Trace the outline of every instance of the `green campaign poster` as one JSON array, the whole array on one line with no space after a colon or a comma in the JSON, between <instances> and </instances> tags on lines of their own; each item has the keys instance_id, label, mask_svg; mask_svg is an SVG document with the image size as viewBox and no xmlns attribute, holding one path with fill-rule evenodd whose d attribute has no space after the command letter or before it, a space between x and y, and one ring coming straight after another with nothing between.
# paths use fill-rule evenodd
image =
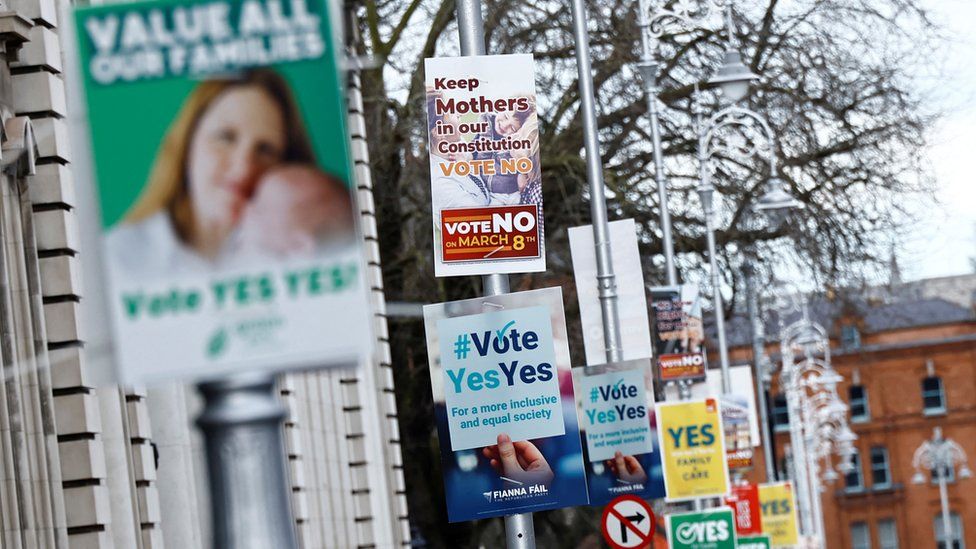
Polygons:
<instances>
[{"instance_id":1,"label":"green campaign poster","mask_svg":"<svg viewBox=\"0 0 976 549\"><path fill-rule=\"evenodd\" d=\"M370 352L369 307L353 192L342 82L328 3L304 0L200 0L125 3L78 9L74 12L96 187L101 210L102 244L116 357L123 380L136 381L208 376L246 368L272 369L353 364Z\"/></svg>"},{"instance_id":2,"label":"green campaign poster","mask_svg":"<svg viewBox=\"0 0 976 549\"><path fill-rule=\"evenodd\" d=\"M737 547L733 510L727 507L710 509L702 512L671 514L666 516L668 538L671 549L733 549Z\"/></svg>"}]
</instances>

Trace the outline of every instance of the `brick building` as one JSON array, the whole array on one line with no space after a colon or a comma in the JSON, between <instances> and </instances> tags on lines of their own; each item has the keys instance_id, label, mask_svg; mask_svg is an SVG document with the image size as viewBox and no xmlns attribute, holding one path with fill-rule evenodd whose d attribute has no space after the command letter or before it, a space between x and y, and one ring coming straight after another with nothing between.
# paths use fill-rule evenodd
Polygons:
<instances>
[{"instance_id":1,"label":"brick building","mask_svg":"<svg viewBox=\"0 0 976 549\"><path fill-rule=\"evenodd\" d=\"M856 470L826 487L822 496L828 547L840 549L946 547L936 541L943 541L939 489L927 471L925 484L912 483L914 450L939 427L967 452L971 468L976 460L976 274L885 286L810 300L810 316L830 333L833 366L844 379L837 391L851 408L850 426L858 436ZM976 547L976 479L958 479L952 476L948 489L954 536L952 548ZM789 445L788 417L784 395L774 375L769 403L771 428L774 432L778 475L785 477L784 449ZM730 342L733 363L752 361L747 320L737 317L730 322ZM779 357L777 336L779 321L774 311L766 315L767 352L775 362ZM751 480L762 482L765 477L762 454L757 452L756 468L750 473ZM795 319L786 316L785 325Z\"/></svg>"}]
</instances>

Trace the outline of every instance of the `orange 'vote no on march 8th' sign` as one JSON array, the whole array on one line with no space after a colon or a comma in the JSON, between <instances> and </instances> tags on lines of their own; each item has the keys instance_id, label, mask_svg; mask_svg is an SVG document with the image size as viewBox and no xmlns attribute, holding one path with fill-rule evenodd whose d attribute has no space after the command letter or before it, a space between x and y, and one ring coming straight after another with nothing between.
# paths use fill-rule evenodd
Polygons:
<instances>
[{"instance_id":1,"label":"orange 'vote no on march 8th' sign","mask_svg":"<svg viewBox=\"0 0 976 549\"><path fill-rule=\"evenodd\" d=\"M536 205L517 205L504 207L449 209L442 210L441 225L443 261L446 263L471 260L515 258L535 258L540 256L538 209Z\"/></svg>"}]
</instances>

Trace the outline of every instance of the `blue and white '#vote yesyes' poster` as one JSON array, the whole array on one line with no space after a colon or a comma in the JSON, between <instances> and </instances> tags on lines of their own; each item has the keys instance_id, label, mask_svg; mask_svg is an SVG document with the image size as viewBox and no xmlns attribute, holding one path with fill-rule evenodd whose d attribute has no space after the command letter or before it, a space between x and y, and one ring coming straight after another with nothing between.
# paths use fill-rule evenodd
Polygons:
<instances>
[{"instance_id":1,"label":"blue and white '#vote yesyes' poster","mask_svg":"<svg viewBox=\"0 0 976 549\"><path fill-rule=\"evenodd\" d=\"M449 521L454 522L581 505L588 503L561 289L551 288L425 306L424 315L433 395Z\"/></svg>"},{"instance_id":2,"label":"blue and white '#vote yesyes' poster","mask_svg":"<svg viewBox=\"0 0 976 549\"><path fill-rule=\"evenodd\" d=\"M664 496L664 479L657 439L653 402L653 381L649 358L574 369L581 435L583 441L590 505L604 505L621 494L634 494L647 500Z\"/></svg>"}]
</instances>

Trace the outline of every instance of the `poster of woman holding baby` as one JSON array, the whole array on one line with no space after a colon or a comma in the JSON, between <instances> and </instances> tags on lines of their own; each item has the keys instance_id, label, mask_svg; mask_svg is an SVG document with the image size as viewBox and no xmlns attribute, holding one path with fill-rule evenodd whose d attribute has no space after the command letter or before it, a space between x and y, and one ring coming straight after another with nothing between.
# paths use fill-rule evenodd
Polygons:
<instances>
[{"instance_id":1,"label":"poster of woman holding baby","mask_svg":"<svg viewBox=\"0 0 976 549\"><path fill-rule=\"evenodd\" d=\"M95 181L101 209L103 256L116 359L123 379L136 381L209 376L246 368L318 367L331 364L353 364L370 351L369 306L353 192L343 89L333 47L293 53L305 56L271 65L237 67L208 74L172 74L106 85L85 74ZM126 17L127 6L109 6L91 11L90 17ZM319 40L331 45L328 14L320 13ZM85 56L98 53L82 49L82 65L90 69Z\"/></svg>"},{"instance_id":2,"label":"poster of woman holding baby","mask_svg":"<svg viewBox=\"0 0 976 549\"><path fill-rule=\"evenodd\" d=\"M200 83L187 98L164 137L144 189L107 240L109 253L129 276L149 277L180 272L205 271L258 259L286 258L314 254L318 247L354 239L355 231L350 191L340 177L318 168L309 137L286 80L270 69L257 69L226 77L210 79ZM131 252L152 250L146 255Z\"/></svg>"}]
</instances>

